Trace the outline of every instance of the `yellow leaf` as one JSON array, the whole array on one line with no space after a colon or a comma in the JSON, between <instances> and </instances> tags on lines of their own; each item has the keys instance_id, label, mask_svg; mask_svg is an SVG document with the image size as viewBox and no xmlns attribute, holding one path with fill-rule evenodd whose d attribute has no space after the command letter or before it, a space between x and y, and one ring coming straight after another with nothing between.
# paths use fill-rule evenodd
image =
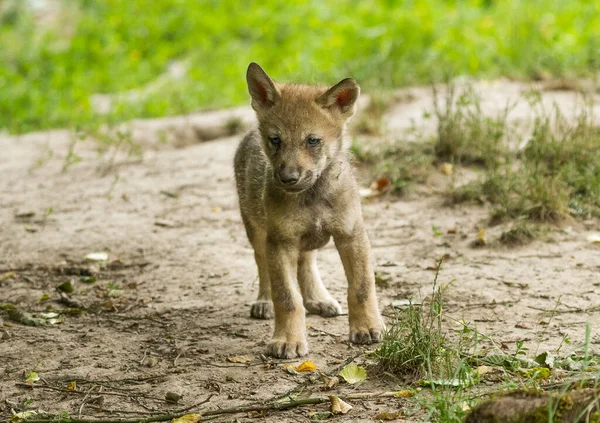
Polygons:
<instances>
[{"instance_id":1,"label":"yellow leaf","mask_svg":"<svg viewBox=\"0 0 600 423\"><path fill-rule=\"evenodd\" d=\"M172 423L196 423L200 421L202 416L200 415L202 414L187 414L180 417L172 419Z\"/></svg>"},{"instance_id":2,"label":"yellow leaf","mask_svg":"<svg viewBox=\"0 0 600 423\"><path fill-rule=\"evenodd\" d=\"M485 245L486 243L485 235L486 231L485 228L480 228L478 231L477 238L478 242L482 245Z\"/></svg>"},{"instance_id":3,"label":"yellow leaf","mask_svg":"<svg viewBox=\"0 0 600 423\"><path fill-rule=\"evenodd\" d=\"M407 390L400 390L402 391L395 392L394 395L396 397L401 397L405 398L410 397L414 394L411 391Z\"/></svg>"},{"instance_id":4,"label":"yellow leaf","mask_svg":"<svg viewBox=\"0 0 600 423\"><path fill-rule=\"evenodd\" d=\"M238 356L228 357L225 359L229 362L234 363L247 363L253 360L254 358L254 356L250 355L246 355L244 356Z\"/></svg>"},{"instance_id":5,"label":"yellow leaf","mask_svg":"<svg viewBox=\"0 0 600 423\"><path fill-rule=\"evenodd\" d=\"M443 163L440 167L440 171L444 174L449 176L453 174L453 165L450 163Z\"/></svg>"},{"instance_id":6,"label":"yellow leaf","mask_svg":"<svg viewBox=\"0 0 600 423\"><path fill-rule=\"evenodd\" d=\"M76 381L73 381L69 383L70 384L66 386L66 389L70 391L75 391L76 389Z\"/></svg>"},{"instance_id":7,"label":"yellow leaf","mask_svg":"<svg viewBox=\"0 0 600 423\"><path fill-rule=\"evenodd\" d=\"M312 372L316 370L317 369L316 365L312 362L307 360L308 361L305 361L295 368L297 372Z\"/></svg>"}]
</instances>

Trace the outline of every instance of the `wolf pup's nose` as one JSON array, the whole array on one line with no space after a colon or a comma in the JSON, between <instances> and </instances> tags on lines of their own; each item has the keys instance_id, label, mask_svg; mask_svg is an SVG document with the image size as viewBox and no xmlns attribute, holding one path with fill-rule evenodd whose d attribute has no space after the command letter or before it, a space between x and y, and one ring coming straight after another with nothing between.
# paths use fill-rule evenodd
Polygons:
<instances>
[{"instance_id":1,"label":"wolf pup's nose","mask_svg":"<svg viewBox=\"0 0 600 423\"><path fill-rule=\"evenodd\" d=\"M286 185L291 185L289 186L296 184L299 180L299 176L300 176L298 171L290 168L285 167L279 170L279 178L282 183Z\"/></svg>"}]
</instances>

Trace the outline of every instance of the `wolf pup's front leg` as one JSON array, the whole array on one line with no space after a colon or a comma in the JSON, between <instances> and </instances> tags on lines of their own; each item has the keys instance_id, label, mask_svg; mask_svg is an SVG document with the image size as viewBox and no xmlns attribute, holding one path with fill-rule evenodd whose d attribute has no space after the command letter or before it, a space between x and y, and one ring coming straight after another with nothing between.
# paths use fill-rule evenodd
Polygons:
<instances>
[{"instance_id":1,"label":"wolf pup's front leg","mask_svg":"<svg viewBox=\"0 0 600 423\"><path fill-rule=\"evenodd\" d=\"M308 351L305 326L305 313L301 296L296 279L299 253L298 246L291 242L274 241L267 238L267 251L269 275L271 283L271 292L275 314L275 324L273 336L268 348L268 353L273 356L281 358L293 358L306 355Z\"/></svg>"},{"instance_id":2,"label":"wolf pup's front leg","mask_svg":"<svg viewBox=\"0 0 600 423\"><path fill-rule=\"evenodd\" d=\"M351 234L334 237L335 243L341 258L348 281L348 309L349 317L350 341L357 344L368 344L380 341L383 328L383 324L377 303L374 274L371 263L370 250L370 243L366 231L362 224L357 225Z\"/></svg>"}]
</instances>

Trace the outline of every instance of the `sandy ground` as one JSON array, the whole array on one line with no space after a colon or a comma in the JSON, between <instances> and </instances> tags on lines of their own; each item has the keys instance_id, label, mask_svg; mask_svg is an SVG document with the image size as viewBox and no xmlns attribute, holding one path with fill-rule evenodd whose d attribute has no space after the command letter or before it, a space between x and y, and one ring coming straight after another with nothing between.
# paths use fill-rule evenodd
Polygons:
<instances>
[{"instance_id":1,"label":"sandy ground","mask_svg":"<svg viewBox=\"0 0 600 423\"><path fill-rule=\"evenodd\" d=\"M110 167L110 154L99 157L92 141L77 143L75 152L84 159L61 172L71 137L67 130L0 138L0 299L35 314L45 310L79 306L89 310L84 316L64 316L64 323L39 327L26 326L5 320L0 342L0 416L6 418L29 400L28 409L96 417L115 410L134 416L180 409L212 396L203 409L215 409L260 402L282 394L304 382L309 376L288 374L281 361L262 357L273 322L250 319L249 312L257 290L257 272L239 215L231 165L239 136L223 137L222 123L233 115L252 125L251 109L244 109L132 123L134 139L142 145L142 157L117 156ZM421 186L405 198L384 197L365 202L363 209L372 243L376 271L389 273L389 284L378 287L380 306L386 311L394 299L422 298L431 292L435 264L440 256L447 256L439 280L446 287L446 314L454 319L466 321L512 351L517 341L524 340L531 353L557 347L565 335L573 341L562 350L577 349L584 338L586 321L591 322L593 343L600 323L600 246L586 242L587 233L600 231L599 221L569 221L526 247L506 249L496 241L504 226L487 229L488 245L482 248L470 247L487 215L485 208L472 206L446 207L438 190L441 173L434 184ZM330 372L364 348L347 344L347 316L327 319L309 315L309 357L324 372ZM427 132L436 124L422 113L431 109L431 92L425 89L414 89L386 114L387 137L402 137L417 130ZM380 411L401 409L417 422L424 414L404 397L374 401L354 401L354 409L337 421L369 421ZM326 284L345 309L345 280L337 252L330 244L320 252L320 267ZM498 110L527 87L512 83L481 83L487 110ZM403 387L395 381L369 373L368 381L358 386L340 385L333 393L388 391ZM327 403L266 415L262 421L308 421L311 412L328 410ZM551 92L546 97L572 112L576 96L570 92ZM41 378L37 384L50 386L31 389L18 385L33 368ZM108 251L108 265L86 263L86 254ZM71 280L75 291L63 301L54 287ZM529 115L523 100L515 111L515 121L526 122ZM177 405L167 404L163 398L168 390L184 395ZM248 421L256 415L246 413L222 417L218 421ZM250 355L248 363L230 363L226 358ZM85 284L80 276L92 273L98 280ZM77 380L77 391L63 390L72 380ZM318 382L303 393L320 393ZM544 309L560 310L553 318ZM435 238L433 225L444 234Z\"/></svg>"}]
</instances>

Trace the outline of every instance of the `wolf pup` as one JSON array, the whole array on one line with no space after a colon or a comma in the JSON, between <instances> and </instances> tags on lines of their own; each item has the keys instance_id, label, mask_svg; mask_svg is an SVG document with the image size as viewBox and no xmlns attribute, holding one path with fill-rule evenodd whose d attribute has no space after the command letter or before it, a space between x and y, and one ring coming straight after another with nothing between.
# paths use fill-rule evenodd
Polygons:
<instances>
[{"instance_id":1,"label":"wolf pup","mask_svg":"<svg viewBox=\"0 0 600 423\"><path fill-rule=\"evenodd\" d=\"M242 219L250 242L253 246L259 275L259 294L251 309L251 316L263 319L275 317L274 333L267 350L270 355L282 358L293 358L308 354L305 320L305 311L327 317L341 314L341 307L324 286L317 267L317 250L325 245L332 236L340 255L348 282L348 306L350 341L359 345L380 341L383 324L378 308L369 242L362 216L359 193L344 141L345 126L355 111L355 104L361 90L355 79L347 78L329 89L316 86L274 83L258 64L252 62L247 69L247 85L258 120L258 128L245 135L235 154L234 167Z\"/></svg>"}]
</instances>

